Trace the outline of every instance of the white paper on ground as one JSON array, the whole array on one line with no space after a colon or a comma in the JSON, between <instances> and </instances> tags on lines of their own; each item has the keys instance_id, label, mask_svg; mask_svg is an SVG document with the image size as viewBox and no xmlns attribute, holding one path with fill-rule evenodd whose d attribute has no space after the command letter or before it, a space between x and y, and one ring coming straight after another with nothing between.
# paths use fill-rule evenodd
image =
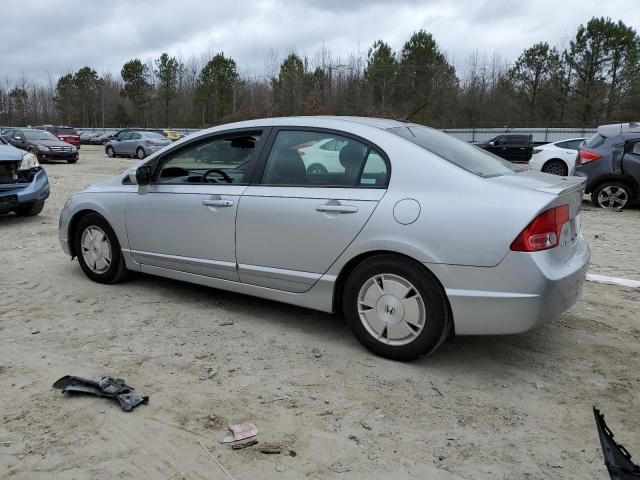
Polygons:
<instances>
[{"instance_id":1,"label":"white paper on ground","mask_svg":"<svg viewBox=\"0 0 640 480\"><path fill-rule=\"evenodd\" d=\"M586 278L587 281L598 283L608 284L632 288L640 288L640 281L607 276L596 274L591 273L587 273Z\"/></svg>"}]
</instances>

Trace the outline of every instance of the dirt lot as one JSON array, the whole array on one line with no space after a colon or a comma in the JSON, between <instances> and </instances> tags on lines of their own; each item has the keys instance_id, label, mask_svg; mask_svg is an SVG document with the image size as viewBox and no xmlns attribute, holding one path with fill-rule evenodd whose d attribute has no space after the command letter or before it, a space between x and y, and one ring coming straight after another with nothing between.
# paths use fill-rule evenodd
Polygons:
<instances>
[{"instance_id":1,"label":"dirt lot","mask_svg":"<svg viewBox=\"0 0 640 480\"><path fill-rule=\"evenodd\" d=\"M93 283L60 250L56 232L59 210L72 192L125 169L133 160L110 160L96 147L83 147L79 164L46 164L53 192L41 216L33 218L0 217L0 478L20 479L149 478L223 479L225 475L199 445L200 439L236 479L364 478L459 479L570 479L607 478L590 408L595 404L602 408L618 440L640 459L640 290L588 283L582 301L555 322L528 334L506 337L461 337L449 341L431 358L405 365L377 358L361 348L342 321L325 314L174 281L138 275L122 285L106 286ZM593 248L592 272L640 280L640 210L613 213L598 210L584 202L583 231ZM51 389L51 383L64 374L122 377L151 397L148 405L124 414L115 403L92 397L67 397ZM225 424L234 421L251 421L258 426L260 443L278 443L298 455L261 455L255 447L237 452L217 442L225 436ZM209 368L218 372L208 379Z\"/></svg>"}]
</instances>

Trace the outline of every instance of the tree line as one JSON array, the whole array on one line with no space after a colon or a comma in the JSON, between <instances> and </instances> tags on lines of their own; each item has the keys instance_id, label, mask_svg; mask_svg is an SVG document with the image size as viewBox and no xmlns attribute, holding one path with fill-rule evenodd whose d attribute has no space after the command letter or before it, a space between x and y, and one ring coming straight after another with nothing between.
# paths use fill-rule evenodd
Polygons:
<instances>
[{"instance_id":1,"label":"tree line","mask_svg":"<svg viewBox=\"0 0 640 480\"><path fill-rule=\"evenodd\" d=\"M412 120L440 128L542 126L572 126L587 127L609 122L640 120L640 38L635 30L621 21L595 17L578 27L575 35L564 48L541 42L526 48L512 64L497 53L489 57L474 53L464 65L456 65L447 58L431 34L423 30L413 33L398 52L382 39L374 42L366 53L336 57L323 48L310 58L291 51L281 62L274 53L265 61L266 71L263 75L240 74L235 60L222 53L182 59L164 53L152 60L133 59L125 63L117 76L109 72L99 75L90 65L45 82L32 81L24 76L16 80L6 79L0 90L0 125L20 125L50 123L87 127L120 127L131 126L199 128L236 120L270 116L331 114L335 115L361 115L400 118L419 108Z\"/></svg>"}]
</instances>

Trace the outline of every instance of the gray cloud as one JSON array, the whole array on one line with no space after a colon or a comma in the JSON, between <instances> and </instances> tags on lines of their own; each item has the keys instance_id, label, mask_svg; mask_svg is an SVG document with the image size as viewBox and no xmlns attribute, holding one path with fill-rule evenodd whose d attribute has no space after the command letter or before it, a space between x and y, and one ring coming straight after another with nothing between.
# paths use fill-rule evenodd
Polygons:
<instances>
[{"instance_id":1,"label":"gray cloud","mask_svg":"<svg viewBox=\"0 0 640 480\"><path fill-rule=\"evenodd\" d=\"M399 51L412 32L422 28L432 33L442 49L457 66L464 68L473 52L490 55L497 51L506 62L515 59L523 49L538 41L561 44L573 36L578 25L595 16L608 16L632 26L640 26L640 10L632 8L632 0L566 0L524 0L516 2L460 0L456 1L314 0L248 0L232 2L193 0L152 0L96 2L85 0L69 0L53 3L47 0L27 0L20 2L11 0L3 2L0 50L0 76L14 78L24 74L29 78L44 79L49 73L53 78L88 64L100 72L107 71L118 74L123 63L132 58L154 58L164 51L184 58L222 51L233 57L243 72L262 74L271 51L282 57L291 49L311 57L323 46L335 56L345 57L360 50L363 55L375 39L384 39Z\"/></svg>"}]
</instances>

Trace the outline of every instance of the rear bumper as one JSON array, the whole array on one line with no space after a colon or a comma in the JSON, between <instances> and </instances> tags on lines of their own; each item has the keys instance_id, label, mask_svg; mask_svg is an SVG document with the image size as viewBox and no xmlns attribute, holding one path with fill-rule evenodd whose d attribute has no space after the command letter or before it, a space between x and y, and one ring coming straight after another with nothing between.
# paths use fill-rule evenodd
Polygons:
<instances>
[{"instance_id":1,"label":"rear bumper","mask_svg":"<svg viewBox=\"0 0 640 480\"><path fill-rule=\"evenodd\" d=\"M45 170L40 170L34 174L33 180L27 184L13 184L4 186L0 185L0 197L3 201L0 201L0 213L6 213L15 209L16 207L23 206L47 199L50 193L50 188L47 176Z\"/></svg>"},{"instance_id":2,"label":"rear bumper","mask_svg":"<svg viewBox=\"0 0 640 480\"><path fill-rule=\"evenodd\" d=\"M591 250L584 238L580 237L574 255L564 263L559 262L550 251L531 253L510 252L498 266L490 268L475 267L426 265L439 277L444 285L450 303L456 333L463 335L492 335L521 333L532 329L553 319L574 305L581 295Z\"/></svg>"}]
</instances>

